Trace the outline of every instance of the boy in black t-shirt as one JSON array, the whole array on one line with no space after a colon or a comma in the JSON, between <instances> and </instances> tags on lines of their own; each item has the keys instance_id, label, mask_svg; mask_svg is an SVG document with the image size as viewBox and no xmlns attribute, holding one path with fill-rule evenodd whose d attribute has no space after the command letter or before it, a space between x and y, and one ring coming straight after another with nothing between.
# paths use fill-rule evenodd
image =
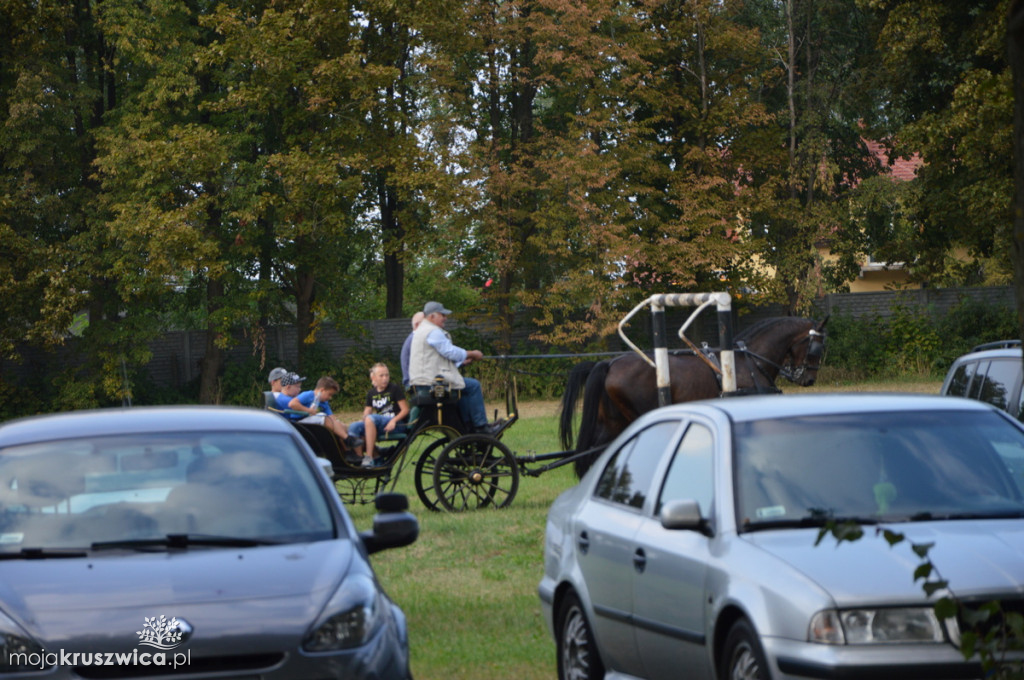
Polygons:
<instances>
[{"instance_id":1,"label":"boy in black t-shirt","mask_svg":"<svg viewBox=\"0 0 1024 680\"><path fill-rule=\"evenodd\" d=\"M350 435L363 438L365 442L365 457L362 464L365 467L372 467L376 440L380 431L387 434L405 427L405 421L410 411L404 390L398 385L391 381L388 367L382 363L377 363L370 369L370 377L373 387L367 394L361 422L352 423L348 430Z\"/></svg>"}]
</instances>

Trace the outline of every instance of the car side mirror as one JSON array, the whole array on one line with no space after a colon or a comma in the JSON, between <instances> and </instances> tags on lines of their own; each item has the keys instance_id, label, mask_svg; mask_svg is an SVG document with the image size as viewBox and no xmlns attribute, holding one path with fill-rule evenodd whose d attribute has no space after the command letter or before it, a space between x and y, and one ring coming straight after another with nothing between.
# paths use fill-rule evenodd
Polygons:
<instances>
[{"instance_id":1,"label":"car side mirror","mask_svg":"<svg viewBox=\"0 0 1024 680\"><path fill-rule=\"evenodd\" d=\"M667 530L693 530L708 536L713 534L707 521L702 517L699 502L695 500L672 500L663 505L659 514L661 525Z\"/></svg>"},{"instance_id":2,"label":"car side mirror","mask_svg":"<svg viewBox=\"0 0 1024 680\"><path fill-rule=\"evenodd\" d=\"M388 493L378 495L374 503L379 513L374 517L372 530L359 533L369 555L387 549L408 546L418 538L419 527L417 518L406 510L409 506L407 497L403 494Z\"/></svg>"},{"instance_id":3,"label":"car side mirror","mask_svg":"<svg viewBox=\"0 0 1024 680\"><path fill-rule=\"evenodd\" d=\"M377 494L374 500L375 509L379 512L388 513L408 511L409 507L409 501L405 494L388 492Z\"/></svg>"}]
</instances>

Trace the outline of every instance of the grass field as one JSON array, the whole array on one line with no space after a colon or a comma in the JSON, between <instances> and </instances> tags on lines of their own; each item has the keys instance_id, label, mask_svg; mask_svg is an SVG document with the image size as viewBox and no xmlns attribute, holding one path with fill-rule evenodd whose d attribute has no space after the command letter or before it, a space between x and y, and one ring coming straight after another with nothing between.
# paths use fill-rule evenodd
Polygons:
<instances>
[{"instance_id":1,"label":"grass field","mask_svg":"<svg viewBox=\"0 0 1024 680\"><path fill-rule=\"evenodd\" d=\"M461 514L436 513L425 510L414 491L412 470L407 468L396 489L409 495L411 508L421 522L420 540L407 548L383 552L373 557L374 566L387 591L402 607L409 619L413 676L420 680L523 680L556 678L554 644L542 620L536 588L542 573L542 549L546 512L553 499L576 481L569 465L535 477L521 477L518 494L510 508L498 511L479 511ZM557 440L557 402L533 402L520 404L520 418L502 439L519 456L560 450ZM853 385L830 384L824 371L820 385L807 389L781 385L786 392L885 391L937 393L942 382L934 380L865 383ZM374 510L368 506L353 506L349 508L359 529L369 528Z\"/></svg>"}]
</instances>

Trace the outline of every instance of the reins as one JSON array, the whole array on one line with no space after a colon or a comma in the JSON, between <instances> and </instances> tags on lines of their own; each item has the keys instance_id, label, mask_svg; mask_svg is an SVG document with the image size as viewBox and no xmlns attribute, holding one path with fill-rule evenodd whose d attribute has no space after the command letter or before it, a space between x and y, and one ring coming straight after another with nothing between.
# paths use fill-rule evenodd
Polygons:
<instances>
[{"instance_id":1,"label":"reins","mask_svg":"<svg viewBox=\"0 0 1024 680\"><path fill-rule=\"evenodd\" d=\"M819 358L823 354L825 333L811 328L805 338L794 344L810 343L802 363L792 370L748 349L742 341L737 343L738 349L756 359L754 364L765 378L772 382L772 378L767 374L761 362L777 369L779 375L792 382L797 383L807 369L812 368L808 361L809 357ZM820 360L819 365L812 367L816 369L820 367Z\"/></svg>"}]
</instances>

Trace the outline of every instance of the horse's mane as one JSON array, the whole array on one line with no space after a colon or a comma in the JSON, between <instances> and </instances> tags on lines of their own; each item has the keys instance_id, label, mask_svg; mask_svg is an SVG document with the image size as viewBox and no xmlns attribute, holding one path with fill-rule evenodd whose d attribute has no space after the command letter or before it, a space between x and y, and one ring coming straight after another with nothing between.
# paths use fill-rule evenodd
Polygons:
<instances>
[{"instance_id":1,"label":"horse's mane","mask_svg":"<svg viewBox=\"0 0 1024 680\"><path fill-rule=\"evenodd\" d=\"M747 342L772 328L776 327L780 324L784 324L788 325L814 323L807 319L799 317L785 316L778 316L761 319L737 334L734 339Z\"/></svg>"}]
</instances>

